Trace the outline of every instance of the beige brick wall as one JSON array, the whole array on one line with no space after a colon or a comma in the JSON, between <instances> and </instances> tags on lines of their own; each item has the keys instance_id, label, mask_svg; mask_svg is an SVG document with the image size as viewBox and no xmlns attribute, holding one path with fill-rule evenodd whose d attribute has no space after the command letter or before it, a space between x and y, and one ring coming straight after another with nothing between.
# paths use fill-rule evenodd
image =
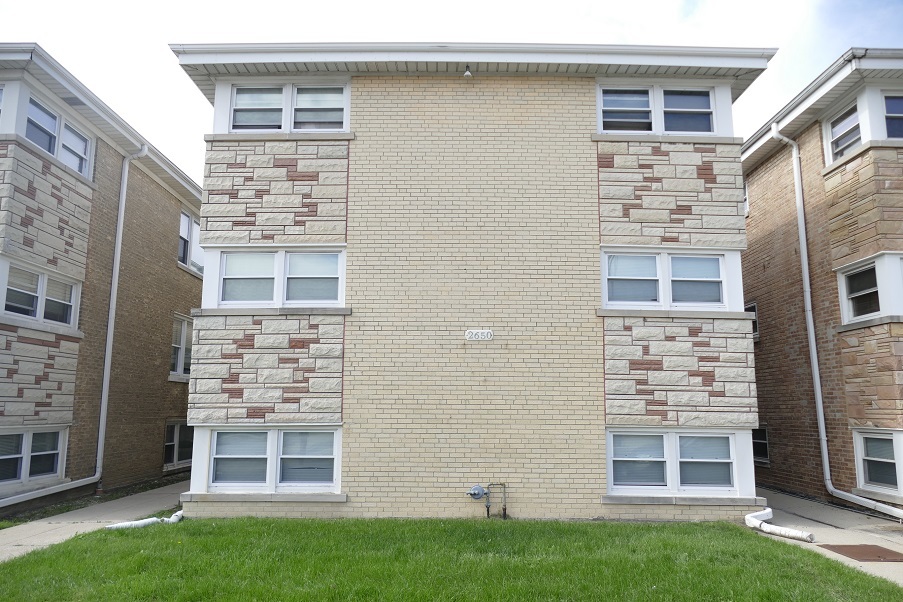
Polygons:
<instances>
[{"instance_id":1,"label":"beige brick wall","mask_svg":"<svg viewBox=\"0 0 903 602\"><path fill-rule=\"evenodd\" d=\"M605 395L607 424L614 425L756 428L758 423L751 324L749 320L697 318L605 317Z\"/></svg>"}]
</instances>

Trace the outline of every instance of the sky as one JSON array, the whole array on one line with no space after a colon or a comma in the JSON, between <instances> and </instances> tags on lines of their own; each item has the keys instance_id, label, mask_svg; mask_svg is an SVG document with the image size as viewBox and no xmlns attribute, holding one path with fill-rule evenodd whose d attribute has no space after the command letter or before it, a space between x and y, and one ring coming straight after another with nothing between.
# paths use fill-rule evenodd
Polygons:
<instances>
[{"instance_id":1,"label":"sky","mask_svg":"<svg viewBox=\"0 0 903 602\"><path fill-rule=\"evenodd\" d=\"M201 182L204 158L203 136L212 130L213 108L179 66L168 44L227 43L323 43L364 42L618 44L778 48L766 71L734 105L735 135L748 137L850 47L903 48L903 0L636 0L625 2L606 0L515 0L459 0L455 2L394 0L344 0L325 2L268 0L261 2L225 0L164 0L130 3L119 0L46 0L38 4L6 0L0 7L5 42L36 42L196 182Z\"/></svg>"}]
</instances>

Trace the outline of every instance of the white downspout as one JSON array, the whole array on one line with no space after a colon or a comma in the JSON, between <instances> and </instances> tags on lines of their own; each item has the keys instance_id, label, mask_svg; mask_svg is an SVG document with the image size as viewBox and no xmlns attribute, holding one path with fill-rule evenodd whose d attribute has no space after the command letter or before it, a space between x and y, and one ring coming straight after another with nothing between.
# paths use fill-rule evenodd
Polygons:
<instances>
[{"instance_id":1,"label":"white downspout","mask_svg":"<svg viewBox=\"0 0 903 602\"><path fill-rule=\"evenodd\" d=\"M100 482L102 475L111 370L112 355L121 255L122 238L127 192L129 165L132 161L147 154L148 146L143 143L138 152L123 158L120 185L118 211L108 317L106 342L104 356L103 379L98 428L98 438L96 456L95 473L90 477L6 498L0 500L0 508L9 506L48 495L91 484Z\"/></svg>"},{"instance_id":2,"label":"white downspout","mask_svg":"<svg viewBox=\"0 0 903 602\"><path fill-rule=\"evenodd\" d=\"M817 350L811 295L810 276L808 262L808 252L799 146L796 142L780 133L777 123L772 123L771 130L774 139L791 146L800 253L804 297L805 319L808 342L808 347L816 406L816 410L824 483L827 490L831 495L852 503L866 507L879 512L903 519L903 510L849 493L838 490L832 482L829 460L821 382Z\"/></svg>"}]
</instances>

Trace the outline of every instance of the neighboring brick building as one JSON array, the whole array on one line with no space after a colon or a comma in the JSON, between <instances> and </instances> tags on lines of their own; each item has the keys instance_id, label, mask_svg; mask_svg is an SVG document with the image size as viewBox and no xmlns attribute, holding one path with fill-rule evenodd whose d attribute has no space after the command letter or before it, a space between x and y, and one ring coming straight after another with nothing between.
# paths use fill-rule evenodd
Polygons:
<instances>
[{"instance_id":1,"label":"neighboring brick building","mask_svg":"<svg viewBox=\"0 0 903 602\"><path fill-rule=\"evenodd\" d=\"M492 512L522 517L706 519L739 517L764 503L754 492L751 432L758 426L750 314L744 314L739 254L745 247L739 139L732 132L731 102L764 70L772 50L581 46L204 45L172 47L186 71L214 106L215 122L208 146L201 228L206 268L202 309L196 312L188 422L196 428L192 486L182 499L188 515L365 516L480 516L486 508L465 495L473 484L491 485Z\"/></svg>"},{"instance_id":2,"label":"neighboring brick building","mask_svg":"<svg viewBox=\"0 0 903 602\"><path fill-rule=\"evenodd\" d=\"M202 255L198 246L200 189L36 44L0 44L0 288L4 299L0 319L0 503L3 507L78 488L114 488L161 476L165 471L185 468L190 462L191 429L185 425L190 354L190 311L200 303ZM120 253L116 253L123 173L126 177ZM116 310L110 315L114 261L119 263ZM123 166L124 159L143 150L144 154Z\"/></svg>"},{"instance_id":3,"label":"neighboring brick building","mask_svg":"<svg viewBox=\"0 0 903 602\"><path fill-rule=\"evenodd\" d=\"M839 59L745 143L742 157L749 201L749 248L742 257L747 301L758 310L757 375L761 429L756 433L757 483L824 499L830 498L823 473L816 393L823 398L826 443L835 496L849 493L903 507L903 205L903 50L853 49ZM821 386L814 384L805 315L801 251L808 251L814 332ZM799 242L793 150L772 135L772 124L799 147L799 168L807 238L802 250Z\"/></svg>"}]
</instances>

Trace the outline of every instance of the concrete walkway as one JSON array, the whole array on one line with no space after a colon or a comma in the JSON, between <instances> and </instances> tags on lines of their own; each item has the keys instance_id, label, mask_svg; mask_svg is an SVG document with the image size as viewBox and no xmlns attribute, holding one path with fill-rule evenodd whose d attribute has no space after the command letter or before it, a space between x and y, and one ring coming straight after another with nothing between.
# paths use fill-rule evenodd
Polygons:
<instances>
[{"instance_id":1,"label":"concrete walkway","mask_svg":"<svg viewBox=\"0 0 903 602\"><path fill-rule=\"evenodd\" d=\"M903 554L903 525L894 519L880 518L822 503L761 489L757 495L767 498L769 507L774 511L774 518L768 522L775 525L810 532L815 536L814 544L767 535L762 535L803 547L873 575L881 577L903 586L903 562L861 562L822 548L820 544L854 545L859 544L877 545Z\"/></svg>"},{"instance_id":2,"label":"concrete walkway","mask_svg":"<svg viewBox=\"0 0 903 602\"><path fill-rule=\"evenodd\" d=\"M188 480L156 489L101 503L36 521L0 530L0 562L23 555L33 550L43 548L69 539L77 534L101 529L110 524L144 518L161 511L180 506L179 495L189 489Z\"/></svg>"}]
</instances>

